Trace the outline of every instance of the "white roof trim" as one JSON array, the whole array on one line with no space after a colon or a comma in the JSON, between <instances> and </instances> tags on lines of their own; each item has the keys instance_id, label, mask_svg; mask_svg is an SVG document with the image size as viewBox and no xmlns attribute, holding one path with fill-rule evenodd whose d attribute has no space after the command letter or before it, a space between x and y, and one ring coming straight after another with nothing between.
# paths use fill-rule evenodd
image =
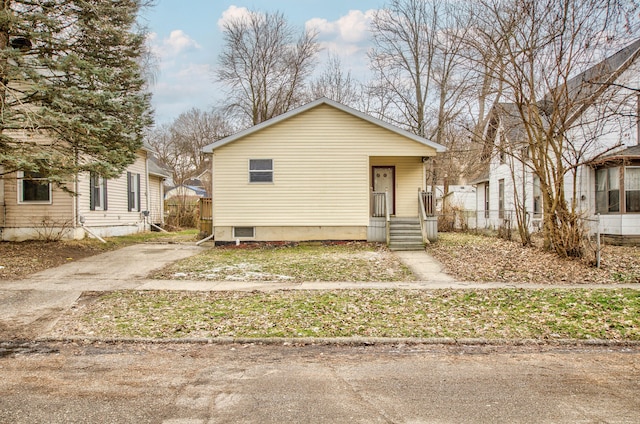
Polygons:
<instances>
[{"instance_id":1,"label":"white roof trim","mask_svg":"<svg viewBox=\"0 0 640 424\"><path fill-rule=\"evenodd\" d=\"M434 149L438 152L443 152L447 149L441 145L390 124L325 97L323 97L299 107L273 118L239 132L235 134L217 141L204 147L202 152L211 153L216 149L249 135L321 105L325 104L386 129L397 134Z\"/></svg>"}]
</instances>

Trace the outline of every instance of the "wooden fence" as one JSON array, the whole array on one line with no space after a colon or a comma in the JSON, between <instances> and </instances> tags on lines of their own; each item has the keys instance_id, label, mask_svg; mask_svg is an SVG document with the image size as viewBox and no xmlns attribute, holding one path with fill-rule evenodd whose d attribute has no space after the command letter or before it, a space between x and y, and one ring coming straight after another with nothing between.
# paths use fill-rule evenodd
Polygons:
<instances>
[{"instance_id":1,"label":"wooden fence","mask_svg":"<svg viewBox=\"0 0 640 424\"><path fill-rule=\"evenodd\" d=\"M199 222L199 232L209 235L212 233L212 198L201 198L199 201L199 209L200 213Z\"/></svg>"}]
</instances>

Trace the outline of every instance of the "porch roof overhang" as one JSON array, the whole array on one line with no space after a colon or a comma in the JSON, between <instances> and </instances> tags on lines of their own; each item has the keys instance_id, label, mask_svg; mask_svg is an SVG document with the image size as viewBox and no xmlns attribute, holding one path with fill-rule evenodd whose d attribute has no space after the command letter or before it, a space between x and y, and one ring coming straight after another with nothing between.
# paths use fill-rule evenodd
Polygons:
<instances>
[{"instance_id":1,"label":"porch roof overhang","mask_svg":"<svg viewBox=\"0 0 640 424\"><path fill-rule=\"evenodd\" d=\"M636 145L638 146L633 146L620 151L609 154L598 158L588 163L592 167L614 166L623 163L633 161L640 161L640 145Z\"/></svg>"}]
</instances>

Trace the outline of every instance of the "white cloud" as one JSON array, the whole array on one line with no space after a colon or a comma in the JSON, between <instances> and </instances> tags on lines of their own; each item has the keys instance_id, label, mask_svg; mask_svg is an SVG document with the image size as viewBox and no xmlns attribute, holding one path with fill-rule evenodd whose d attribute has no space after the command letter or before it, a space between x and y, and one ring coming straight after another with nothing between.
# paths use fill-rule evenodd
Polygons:
<instances>
[{"instance_id":1,"label":"white cloud","mask_svg":"<svg viewBox=\"0 0 640 424\"><path fill-rule=\"evenodd\" d=\"M249 15L250 11L245 7L239 7L232 5L223 12L221 17L217 23L219 28L222 30L227 22L231 21L240 20Z\"/></svg>"},{"instance_id":2,"label":"white cloud","mask_svg":"<svg viewBox=\"0 0 640 424\"><path fill-rule=\"evenodd\" d=\"M362 11L358 10L352 10L334 21L329 21L322 18L315 18L308 20L305 24L306 29L316 31L318 35L318 40L324 52L338 55L345 69L352 71L355 78L366 79L368 75L368 61L366 55L367 50L371 47L371 41L370 26L375 10ZM325 58L321 58L319 70L322 66Z\"/></svg>"},{"instance_id":3,"label":"white cloud","mask_svg":"<svg viewBox=\"0 0 640 424\"><path fill-rule=\"evenodd\" d=\"M174 57L179 55L184 52L201 49L201 46L192 38L182 30L172 30L168 38L164 38L161 42L158 42L158 37L156 33L149 34L148 38L152 46L153 52L159 57L164 59L170 57Z\"/></svg>"},{"instance_id":4,"label":"white cloud","mask_svg":"<svg viewBox=\"0 0 640 424\"><path fill-rule=\"evenodd\" d=\"M163 40L163 47L167 49L170 54L175 55L179 54L179 53L193 49L200 49L201 47L196 41L189 36L182 30L173 30L170 34L169 38Z\"/></svg>"},{"instance_id":5,"label":"white cloud","mask_svg":"<svg viewBox=\"0 0 640 424\"><path fill-rule=\"evenodd\" d=\"M331 21L321 18L314 18L307 21L305 25L308 30L317 30L320 40L331 40L335 42L341 41L348 44L359 44L369 39L369 27L375 11L369 10L364 12L359 10L351 10L344 16L335 21Z\"/></svg>"},{"instance_id":6,"label":"white cloud","mask_svg":"<svg viewBox=\"0 0 640 424\"><path fill-rule=\"evenodd\" d=\"M168 122L175 118L181 113L193 107L205 109L215 104L218 99L218 90L212 82L212 66L208 64L201 64L187 63L170 70L162 75L162 80L154 88L152 101L155 109L156 123Z\"/></svg>"}]
</instances>

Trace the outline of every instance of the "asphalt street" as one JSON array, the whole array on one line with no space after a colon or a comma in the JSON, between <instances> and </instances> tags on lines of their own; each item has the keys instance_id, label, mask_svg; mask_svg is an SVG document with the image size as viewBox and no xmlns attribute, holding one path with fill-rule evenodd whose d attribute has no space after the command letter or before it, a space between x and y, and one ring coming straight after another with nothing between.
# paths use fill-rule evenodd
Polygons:
<instances>
[{"instance_id":1,"label":"asphalt street","mask_svg":"<svg viewBox=\"0 0 640 424\"><path fill-rule=\"evenodd\" d=\"M436 345L316 346L233 344L114 344L41 343L4 346L0 360L0 423L154 423L177 424L223 423L623 423L640 423L640 352L638 348L535 346L440 346Z\"/></svg>"}]
</instances>

